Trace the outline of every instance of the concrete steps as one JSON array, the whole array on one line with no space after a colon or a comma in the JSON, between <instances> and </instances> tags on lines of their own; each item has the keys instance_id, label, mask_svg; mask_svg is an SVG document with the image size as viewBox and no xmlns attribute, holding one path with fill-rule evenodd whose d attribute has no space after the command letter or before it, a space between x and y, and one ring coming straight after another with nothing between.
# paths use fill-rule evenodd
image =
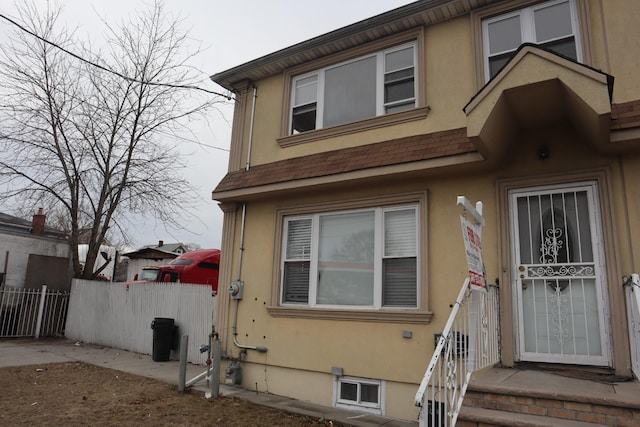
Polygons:
<instances>
[{"instance_id":1,"label":"concrete steps","mask_svg":"<svg viewBox=\"0 0 640 427\"><path fill-rule=\"evenodd\" d=\"M467 407L462 408L456 427L494 427L498 426L521 427L594 427L593 423L582 422L578 421L559 419L553 419L549 417L534 415L493 410L478 408Z\"/></svg>"},{"instance_id":2,"label":"concrete steps","mask_svg":"<svg viewBox=\"0 0 640 427\"><path fill-rule=\"evenodd\" d=\"M463 427L480 427L498 426L521 427L592 427L596 425L624 426L640 426L640 384L636 382L608 383L600 381L570 378L545 372L492 368L476 374L469 386L457 425Z\"/></svg>"}]
</instances>

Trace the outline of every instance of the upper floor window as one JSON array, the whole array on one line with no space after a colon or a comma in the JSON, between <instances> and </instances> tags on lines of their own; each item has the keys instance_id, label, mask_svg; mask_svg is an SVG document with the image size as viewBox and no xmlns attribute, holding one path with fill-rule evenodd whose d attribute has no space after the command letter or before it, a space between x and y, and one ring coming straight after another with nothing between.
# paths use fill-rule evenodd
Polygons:
<instances>
[{"instance_id":1,"label":"upper floor window","mask_svg":"<svg viewBox=\"0 0 640 427\"><path fill-rule=\"evenodd\" d=\"M377 308L385 307L418 308L418 270L417 266L418 238L418 205L402 205L289 217L284 220L282 263L281 304L299 304L313 307L322 306L343 306Z\"/></svg>"},{"instance_id":2,"label":"upper floor window","mask_svg":"<svg viewBox=\"0 0 640 427\"><path fill-rule=\"evenodd\" d=\"M289 135L356 121L395 112L416 108L417 81L415 77L416 73L416 47L414 42L381 51L352 60L334 65L295 77L292 82L292 91Z\"/></svg>"},{"instance_id":3,"label":"upper floor window","mask_svg":"<svg viewBox=\"0 0 640 427\"><path fill-rule=\"evenodd\" d=\"M484 52L484 64L486 81L495 76L498 72L509 60L520 45L527 42L534 43L575 60L582 61L581 53L578 21L575 0L552 0L491 18L482 21Z\"/></svg>"}]
</instances>

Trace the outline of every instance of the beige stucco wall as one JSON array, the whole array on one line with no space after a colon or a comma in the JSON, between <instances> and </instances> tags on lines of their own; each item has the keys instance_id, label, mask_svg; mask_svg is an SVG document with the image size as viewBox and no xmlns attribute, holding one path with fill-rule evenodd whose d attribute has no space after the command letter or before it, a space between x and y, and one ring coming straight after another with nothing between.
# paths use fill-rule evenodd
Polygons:
<instances>
[{"instance_id":1,"label":"beige stucco wall","mask_svg":"<svg viewBox=\"0 0 640 427\"><path fill-rule=\"evenodd\" d=\"M471 19L465 16L426 28L423 35L425 66L421 83L425 84L426 103L431 109L427 117L421 120L366 131L293 146L282 149L276 139L280 137L284 102L285 74L278 74L255 83L256 88L255 111L251 164L256 165L314 153L319 150L328 151L368 143L467 126L462 109L476 92L476 79L473 58ZM627 11L634 10L633 0L586 1L589 16L588 29L589 51L593 68L612 74L615 78L613 101L618 103L636 99L640 91L640 79L637 79L638 55L632 52L640 52L640 27L634 23L634 14ZM240 149L243 167L247 156L249 131L252 124L250 119L253 100L251 87L241 111L245 114L243 144Z\"/></svg>"},{"instance_id":2,"label":"beige stucco wall","mask_svg":"<svg viewBox=\"0 0 640 427\"><path fill-rule=\"evenodd\" d=\"M601 26L605 27L605 32L597 35L601 38L603 51L601 57L606 58L606 62L598 63L601 67L615 77L614 102L619 103L637 99L640 92L640 81L637 70L640 65L640 27L638 23L638 3L633 0L599 0L594 8L596 17L601 20ZM609 71L604 67L609 66Z\"/></svg>"},{"instance_id":3,"label":"beige stucco wall","mask_svg":"<svg viewBox=\"0 0 640 427\"><path fill-rule=\"evenodd\" d=\"M622 275L640 271L640 159L638 153L605 154L594 149L566 123L556 126L543 125L536 133L522 128L509 144L503 161L480 172L425 171L407 178L391 177L385 183L365 184L356 190L315 189L301 193L248 201L241 278L245 282L244 297L238 306L237 340L242 344L268 347L268 353L248 351L244 358L244 386L330 405L332 401L332 366L343 367L345 375L387 380L387 415L414 420L413 396L434 348L434 334L441 331L467 272L455 197L462 194L472 201L483 200L486 220L483 245L488 281L499 279L503 292L503 354L508 365L513 362L514 345L510 306L509 230L504 200L506 184L515 180L520 187L604 177L600 189L609 291L607 297L612 318L613 362L618 374L630 372L624 303L620 286ZM426 324L278 318L267 313L273 288L274 258L282 243L274 240L277 233L276 210L282 208L411 192L427 191L427 251L420 256L429 276L423 290L428 292L432 321ZM279 147L284 84L283 75L277 75L256 83L257 91L252 160L253 165L324 151L467 126L462 109L475 93L470 19L464 16L424 30L426 99L431 109L426 119L284 148ZM615 75L614 102L640 99L640 81L637 77L640 35L632 13L635 0L588 0L594 66ZM223 262L231 265L222 281L236 279L240 250L240 209L226 223L230 228L223 242ZM235 306L229 305L219 326L224 329L226 355L240 357L240 350L233 345L231 337ZM244 106L242 166L246 157L250 123L251 95ZM542 144L549 148L550 158L541 161L537 151ZM593 108L602 109L601 98L595 97ZM517 84L526 84L526 75L519 74ZM220 301L225 301L226 291L221 284ZM412 331L412 338L402 338L403 331ZM532 63L543 71L545 64ZM584 89L588 99L591 89ZM608 15L602 19L603 8Z\"/></svg>"},{"instance_id":4,"label":"beige stucco wall","mask_svg":"<svg viewBox=\"0 0 640 427\"><path fill-rule=\"evenodd\" d=\"M283 111L285 75L279 74L255 83L257 91L254 126L253 130L254 138L251 155L251 164L256 165L311 154L320 151L328 151L408 136L423 134L465 126L466 120L462 109L474 92L474 82L471 51L469 17L461 17L436 26L427 28L423 36L424 54L426 66L421 72L421 84L426 84L426 105L430 106L431 110L425 119L375 129L316 141L285 148L280 147L277 140L281 136L281 124ZM245 120L245 141L242 159L246 158L247 141L252 120ZM251 91L243 110L247 117L251 115L252 97Z\"/></svg>"}]
</instances>

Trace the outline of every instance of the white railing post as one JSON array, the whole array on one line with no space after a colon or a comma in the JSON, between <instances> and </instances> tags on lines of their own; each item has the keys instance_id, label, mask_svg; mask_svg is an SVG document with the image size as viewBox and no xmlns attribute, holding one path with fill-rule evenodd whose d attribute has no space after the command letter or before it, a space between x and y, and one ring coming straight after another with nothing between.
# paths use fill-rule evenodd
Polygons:
<instances>
[{"instance_id":1,"label":"white railing post","mask_svg":"<svg viewBox=\"0 0 640 427\"><path fill-rule=\"evenodd\" d=\"M38 314L36 323L35 338L39 340L40 334L41 329L45 303L47 295L47 286L42 284Z\"/></svg>"}]
</instances>

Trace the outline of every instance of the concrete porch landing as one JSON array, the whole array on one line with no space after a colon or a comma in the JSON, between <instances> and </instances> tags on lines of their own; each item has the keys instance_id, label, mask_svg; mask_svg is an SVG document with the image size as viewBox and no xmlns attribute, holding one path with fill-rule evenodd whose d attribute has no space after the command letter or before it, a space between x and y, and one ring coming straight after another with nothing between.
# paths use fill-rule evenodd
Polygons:
<instances>
[{"instance_id":1,"label":"concrete porch landing","mask_svg":"<svg viewBox=\"0 0 640 427\"><path fill-rule=\"evenodd\" d=\"M541 371L500 368L491 368L477 372L473 375L471 384L469 388L475 391L505 392L511 395L524 395L532 397L542 397L550 399L567 400L579 399L580 401L598 404L613 405L628 408L640 409L640 382L635 381L617 382L612 383L601 381L578 379Z\"/></svg>"}]
</instances>

